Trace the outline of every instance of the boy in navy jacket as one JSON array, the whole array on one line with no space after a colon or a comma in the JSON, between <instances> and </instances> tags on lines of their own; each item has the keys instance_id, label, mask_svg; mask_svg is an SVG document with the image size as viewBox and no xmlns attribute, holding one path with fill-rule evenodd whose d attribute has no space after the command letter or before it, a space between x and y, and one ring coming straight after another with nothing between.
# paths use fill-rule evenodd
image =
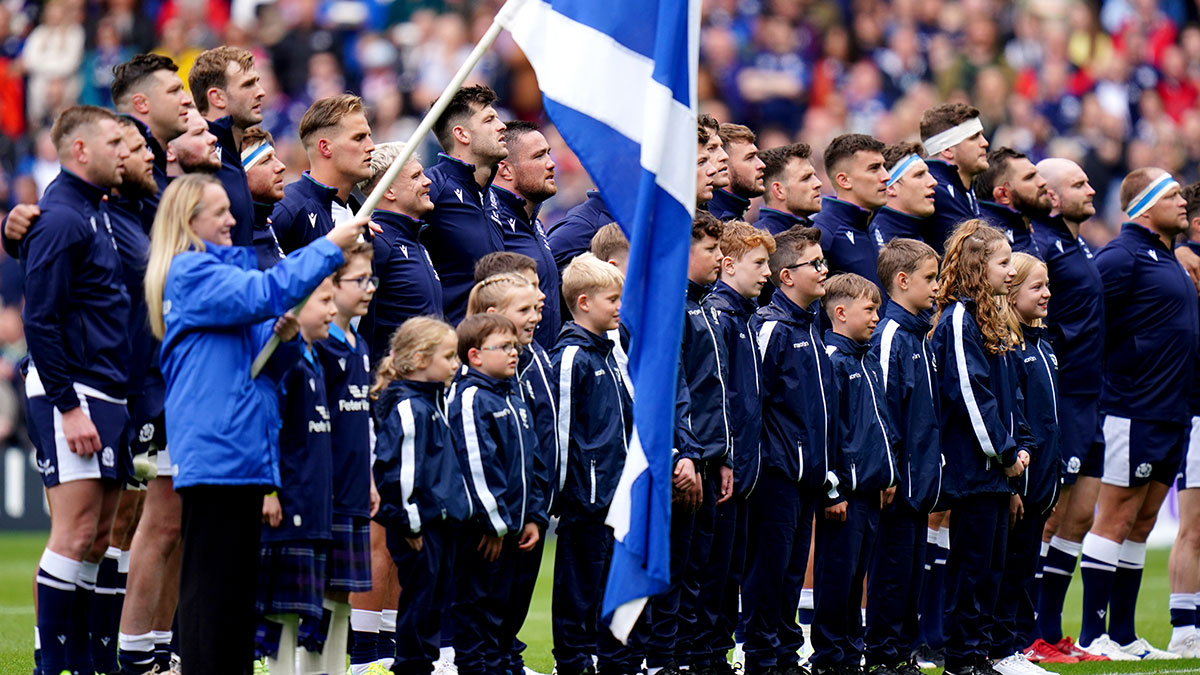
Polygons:
<instances>
[{"instance_id":1,"label":"boy in navy jacket","mask_svg":"<svg viewBox=\"0 0 1200 675\"><path fill-rule=\"evenodd\" d=\"M890 504L896 492L897 472L894 451L896 437L884 399L883 370L869 344L878 319L877 309L882 297L874 283L858 274L845 273L831 279L823 302L834 328L825 335L837 389L836 456L832 469L840 495L826 500L823 517L817 516L814 556L814 577L813 664L815 673L836 673L856 669L861 660L862 626L860 611L864 578L873 554L881 507Z\"/></svg>"},{"instance_id":2,"label":"boy in navy jacket","mask_svg":"<svg viewBox=\"0 0 1200 675\"><path fill-rule=\"evenodd\" d=\"M885 311L885 318L872 337L872 347L882 369L882 405L886 407L897 436L895 450L898 472L898 489L892 502L884 507L880 516L878 546L868 577L868 589L866 647L868 667L883 666L909 674L914 666L908 661L910 647L916 644L920 594L924 578L927 515L935 508L941 487L942 463L936 365L926 339L931 325L926 317L934 304L938 287L938 256L931 246L914 239L895 238L881 249L878 264L879 276L888 287L890 301Z\"/></svg>"},{"instance_id":3,"label":"boy in navy jacket","mask_svg":"<svg viewBox=\"0 0 1200 675\"><path fill-rule=\"evenodd\" d=\"M747 673L753 674L776 668L783 670L798 666L797 653L804 642L796 612L807 563L813 516L820 494L836 499L839 493L830 469L836 453L837 390L832 375L832 367L819 331L818 301L825 293L826 262L821 250L819 229L795 227L775 237L776 250L769 260L776 289L770 304L758 311L752 324L762 356L761 365L764 437L762 471L749 505L746 573L742 593Z\"/></svg>"},{"instance_id":4,"label":"boy in navy jacket","mask_svg":"<svg viewBox=\"0 0 1200 675\"><path fill-rule=\"evenodd\" d=\"M613 344L606 335L618 326L623 278L618 269L584 253L571 262L563 272L563 292L574 320L566 324L550 356L558 384L559 444L567 449L567 476L556 507L560 516L554 573L554 591L552 603L554 650L557 672L564 675L592 672L591 654L599 655L599 669L633 673L641 662L622 646L600 622L600 610L613 548L613 532L604 522L624 466L632 420L632 401L613 355Z\"/></svg>"},{"instance_id":5,"label":"boy in navy jacket","mask_svg":"<svg viewBox=\"0 0 1200 675\"><path fill-rule=\"evenodd\" d=\"M727 652L734 647L733 635L738 616L738 594L745 567L748 501L761 473L762 405L760 374L760 355L756 332L749 326L758 308L757 300L763 288L770 283L769 257L775 250L774 239L769 233L738 220L724 224L719 244L722 255L720 279L704 302L705 310L716 313L717 335L728 355L726 412L731 432L730 460L734 475L734 497L717 505L711 551L700 589L705 611L715 618L708 630L699 634L691 645L693 665L718 667L726 661Z\"/></svg>"},{"instance_id":6,"label":"boy in navy jacket","mask_svg":"<svg viewBox=\"0 0 1200 675\"><path fill-rule=\"evenodd\" d=\"M516 329L510 320L494 312L469 316L457 328L459 358L469 367L457 383L457 392L449 407L449 419L477 516L463 534L464 551L453 608L455 661L460 673L484 675L503 671L508 662L510 646L515 635L500 634L507 614L513 610L512 594L517 580L517 551L533 549L540 538L540 531L548 525L543 503L544 487L539 477L544 476L532 416L521 395L516 375L518 348Z\"/></svg>"}]
</instances>

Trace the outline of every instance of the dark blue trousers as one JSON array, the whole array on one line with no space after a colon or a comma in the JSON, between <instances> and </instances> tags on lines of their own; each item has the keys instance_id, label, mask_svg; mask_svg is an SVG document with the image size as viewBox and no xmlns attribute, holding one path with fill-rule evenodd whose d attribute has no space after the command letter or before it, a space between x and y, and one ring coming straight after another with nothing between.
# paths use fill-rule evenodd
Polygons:
<instances>
[{"instance_id":1,"label":"dark blue trousers","mask_svg":"<svg viewBox=\"0 0 1200 675\"><path fill-rule=\"evenodd\" d=\"M422 533L422 551L414 551L403 537L388 530L387 546L396 564L401 591L397 613L395 673L426 675L433 671L433 663L438 659L443 618L448 612L447 603L451 586L454 582L460 535L455 531L462 524L442 522L425 523Z\"/></svg>"},{"instance_id":2,"label":"dark blue trousers","mask_svg":"<svg viewBox=\"0 0 1200 675\"><path fill-rule=\"evenodd\" d=\"M683 628L687 621L686 612L681 609L686 577L689 567L693 538L699 513L704 511L704 503L697 512L684 510L677 502L672 504L671 518L670 585L666 591L649 599L641 620L634 629L643 634L636 638L639 643L644 644L647 667L665 667L676 663L676 651L678 647L685 647ZM704 484L705 500L709 499L708 484Z\"/></svg>"},{"instance_id":3,"label":"dark blue trousers","mask_svg":"<svg viewBox=\"0 0 1200 675\"><path fill-rule=\"evenodd\" d=\"M456 596L453 603L455 664L462 675L492 675L503 672L508 662L511 639L502 635L502 624L512 611L514 593L518 579L518 537L514 535L504 537L500 555L493 561L487 561L477 547L483 533L480 528L466 528L469 533L462 541L459 554L460 568Z\"/></svg>"},{"instance_id":4,"label":"dark blue trousers","mask_svg":"<svg viewBox=\"0 0 1200 675\"><path fill-rule=\"evenodd\" d=\"M718 552L715 547L715 524L720 486L720 462L710 462L703 468L704 484L704 499L696 515L689 549L686 554L687 564L684 570L680 601L680 627L676 650L676 661L681 665L691 665L699 640L706 634L711 633L715 617L708 610L717 599L704 596L704 585L706 577L710 575L714 555L727 556L727 551Z\"/></svg>"},{"instance_id":5,"label":"dark blue trousers","mask_svg":"<svg viewBox=\"0 0 1200 675\"><path fill-rule=\"evenodd\" d=\"M894 666L907 661L918 636L918 615L925 572L924 567L928 516L914 511L897 500L883 509L880 515L877 544L867 577L866 661L868 666L881 665Z\"/></svg>"},{"instance_id":6,"label":"dark blue trousers","mask_svg":"<svg viewBox=\"0 0 1200 675\"><path fill-rule=\"evenodd\" d=\"M987 632L989 617L995 613L1005 565L1008 531L1008 494L980 494L957 499L951 504L950 527L951 546L947 572L949 605L945 651L947 670L956 671L968 665L975 665L989 656L991 637Z\"/></svg>"},{"instance_id":7,"label":"dark blue trousers","mask_svg":"<svg viewBox=\"0 0 1200 675\"><path fill-rule=\"evenodd\" d=\"M555 556L552 614L553 651L558 675L575 675L591 665L591 655L596 653L601 672L618 673L634 673L640 665L640 656L616 640L601 619L602 602L613 550L613 532L605 523L605 513L585 514L571 513L569 508L560 516Z\"/></svg>"},{"instance_id":8,"label":"dark blue trousers","mask_svg":"<svg viewBox=\"0 0 1200 675\"><path fill-rule=\"evenodd\" d=\"M738 599L745 561L746 523L748 508L743 499L736 497L716 507L713 541L706 572L701 581L701 610L705 618L705 627L691 644L691 664L698 666L726 660L728 651L734 648L733 635L738 618Z\"/></svg>"},{"instance_id":9,"label":"dark blue trousers","mask_svg":"<svg viewBox=\"0 0 1200 675\"><path fill-rule=\"evenodd\" d=\"M880 516L880 495L876 492L867 494L851 493L846 495L847 513L845 522L827 519L822 512L817 515L814 557L814 616L812 634L814 653L810 662L824 668L840 665L858 666L861 658L862 626L861 605L865 576L872 557Z\"/></svg>"},{"instance_id":10,"label":"dark blue trousers","mask_svg":"<svg viewBox=\"0 0 1200 675\"><path fill-rule=\"evenodd\" d=\"M745 578L742 593L746 638L744 646L747 672L753 675L769 668L798 664L798 651L803 644L803 637L797 619L797 608L806 570L813 515L819 490L802 487L785 475L773 469L765 469L749 502L747 552Z\"/></svg>"},{"instance_id":11,"label":"dark blue trousers","mask_svg":"<svg viewBox=\"0 0 1200 675\"><path fill-rule=\"evenodd\" d=\"M1040 545L1045 519L1028 508L1024 517L1011 526L1007 541L1007 554L997 606L987 630L990 639L989 654L992 658L1001 658L1028 647L1032 642L1031 624L1033 617L1033 590L1040 553Z\"/></svg>"},{"instance_id":12,"label":"dark blue trousers","mask_svg":"<svg viewBox=\"0 0 1200 675\"><path fill-rule=\"evenodd\" d=\"M516 550L517 574L510 610L503 619L501 629L502 648L506 640L508 647L508 672L523 672L524 665L522 654L527 645L518 639L517 635L526 620L533 596L543 556L546 533L542 532L541 537L535 547L528 551Z\"/></svg>"}]
</instances>

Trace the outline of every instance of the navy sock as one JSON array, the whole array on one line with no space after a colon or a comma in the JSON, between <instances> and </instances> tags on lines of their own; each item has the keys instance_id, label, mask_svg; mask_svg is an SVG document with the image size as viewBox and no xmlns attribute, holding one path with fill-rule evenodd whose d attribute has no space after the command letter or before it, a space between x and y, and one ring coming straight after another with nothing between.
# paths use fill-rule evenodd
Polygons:
<instances>
[{"instance_id":1,"label":"navy sock","mask_svg":"<svg viewBox=\"0 0 1200 675\"><path fill-rule=\"evenodd\" d=\"M1169 609L1171 626L1176 628L1192 626L1194 627L1196 622L1197 614L1194 595L1190 593L1171 593L1169 599Z\"/></svg>"},{"instance_id":2,"label":"navy sock","mask_svg":"<svg viewBox=\"0 0 1200 675\"><path fill-rule=\"evenodd\" d=\"M96 672L105 674L118 672L117 652L117 638L120 609L114 610L114 606L120 607L122 597L117 593L118 573L118 565L120 550L110 546L100 564L96 584L96 590L91 613L91 626L92 630L91 643L92 656Z\"/></svg>"},{"instance_id":3,"label":"navy sock","mask_svg":"<svg viewBox=\"0 0 1200 675\"><path fill-rule=\"evenodd\" d=\"M1195 624L1198 629L1200 629L1200 591L1194 595L1194 603L1197 607L1196 618L1196 622Z\"/></svg>"},{"instance_id":4,"label":"navy sock","mask_svg":"<svg viewBox=\"0 0 1200 675\"><path fill-rule=\"evenodd\" d=\"M1082 544L1066 540L1055 536L1051 540L1045 554L1041 558L1042 576L1038 598L1038 630L1040 637L1051 644L1055 644L1062 639L1062 619L1063 607Z\"/></svg>"},{"instance_id":5,"label":"navy sock","mask_svg":"<svg viewBox=\"0 0 1200 675\"><path fill-rule=\"evenodd\" d=\"M153 667L154 662L153 641L153 633L149 632L141 635L132 635L120 633L118 638L119 646L118 660L121 667L122 673L134 673L139 674L149 672Z\"/></svg>"},{"instance_id":6,"label":"navy sock","mask_svg":"<svg viewBox=\"0 0 1200 675\"><path fill-rule=\"evenodd\" d=\"M173 631L153 631L154 647L154 662L160 673L169 671L171 652L171 644Z\"/></svg>"},{"instance_id":7,"label":"navy sock","mask_svg":"<svg viewBox=\"0 0 1200 675\"><path fill-rule=\"evenodd\" d=\"M57 674L71 667L68 655L71 629L71 616L81 563L48 550L43 551L37 574L37 614L36 623L41 644L41 663L43 672Z\"/></svg>"},{"instance_id":8,"label":"navy sock","mask_svg":"<svg viewBox=\"0 0 1200 675\"><path fill-rule=\"evenodd\" d=\"M1135 624L1137 598L1142 580L1146 547L1145 543L1126 540L1122 545L1116 572L1110 605L1109 633L1111 638L1121 645L1130 644L1137 639Z\"/></svg>"},{"instance_id":9,"label":"navy sock","mask_svg":"<svg viewBox=\"0 0 1200 675\"><path fill-rule=\"evenodd\" d=\"M1090 532L1084 537L1080 564L1083 583L1083 602L1082 623L1079 643L1086 646L1103 634L1107 633L1107 619L1120 556L1121 544L1103 538Z\"/></svg>"},{"instance_id":10,"label":"navy sock","mask_svg":"<svg viewBox=\"0 0 1200 675\"><path fill-rule=\"evenodd\" d=\"M71 627L68 640L68 659L73 670L83 673L91 673L95 671L92 655L91 634L91 613L96 594L95 589L100 563L92 562L81 562L71 612Z\"/></svg>"},{"instance_id":11,"label":"navy sock","mask_svg":"<svg viewBox=\"0 0 1200 675\"><path fill-rule=\"evenodd\" d=\"M380 632L381 612L376 611L351 609L350 659L351 664L360 665L369 664L377 660L380 640Z\"/></svg>"},{"instance_id":12,"label":"navy sock","mask_svg":"<svg viewBox=\"0 0 1200 675\"><path fill-rule=\"evenodd\" d=\"M918 642L936 649L942 647L945 641L943 633L943 619L945 611L945 593L946 563L949 555L948 540L942 543L940 530L928 529L927 534L927 545L925 549L926 558L925 563L926 576L920 599Z\"/></svg>"}]
</instances>

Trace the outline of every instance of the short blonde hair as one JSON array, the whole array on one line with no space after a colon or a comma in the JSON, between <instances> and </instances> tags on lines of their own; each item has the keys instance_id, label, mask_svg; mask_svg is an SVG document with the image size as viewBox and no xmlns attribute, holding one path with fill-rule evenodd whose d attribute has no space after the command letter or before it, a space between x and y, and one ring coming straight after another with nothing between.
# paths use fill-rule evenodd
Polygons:
<instances>
[{"instance_id":1,"label":"short blonde hair","mask_svg":"<svg viewBox=\"0 0 1200 675\"><path fill-rule=\"evenodd\" d=\"M339 125L346 116L358 113L365 113L363 102L360 97L350 94L343 94L320 99L314 102L304 114L299 124L298 131L302 144L306 149L311 147L315 135L322 130Z\"/></svg>"},{"instance_id":2,"label":"short blonde hair","mask_svg":"<svg viewBox=\"0 0 1200 675\"><path fill-rule=\"evenodd\" d=\"M603 262L629 255L630 243L617 223L613 222L602 227L593 235L590 245L590 252Z\"/></svg>"},{"instance_id":3,"label":"short blonde hair","mask_svg":"<svg viewBox=\"0 0 1200 675\"><path fill-rule=\"evenodd\" d=\"M406 147L406 142L389 142L376 145L372 153L370 177L358 183L357 188L365 194L369 194L374 189L395 160L399 157ZM419 155L414 153L405 164L414 161L420 161Z\"/></svg>"},{"instance_id":4,"label":"short blonde hair","mask_svg":"<svg viewBox=\"0 0 1200 675\"><path fill-rule=\"evenodd\" d=\"M821 303L832 321L836 307L860 299L865 299L876 304L877 306L881 304L882 298L879 288L872 282L863 276L853 273L842 273L830 278L825 284L826 292Z\"/></svg>"},{"instance_id":5,"label":"short blonde hair","mask_svg":"<svg viewBox=\"0 0 1200 675\"><path fill-rule=\"evenodd\" d=\"M423 316L408 319L396 329L389 340L389 352L378 364L375 383L370 391L373 399L393 381L404 378L419 369L418 364L431 358L439 344L449 335L456 336L455 328L437 318Z\"/></svg>"},{"instance_id":6,"label":"short blonde hair","mask_svg":"<svg viewBox=\"0 0 1200 675\"><path fill-rule=\"evenodd\" d=\"M562 273L562 292L570 310L574 313L577 308L578 298L583 295L592 295L610 288L623 288L624 277L616 267L601 260L588 251L574 258Z\"/></svg>"},{"instance_id":7,"label":"short blonde hair","mask_svg":"<svg viewBox=\"0 0 1200 675\"><path fill-rule=\"evenodd\" d=\"M468 297L467 310L467 316L483 313L492 308L503 310L511 301L513 291L520 289L533 289L533 284L525 277L516 273L503 273L490 276L476 284L471 290Z\"/></svg>"}]
</instances>

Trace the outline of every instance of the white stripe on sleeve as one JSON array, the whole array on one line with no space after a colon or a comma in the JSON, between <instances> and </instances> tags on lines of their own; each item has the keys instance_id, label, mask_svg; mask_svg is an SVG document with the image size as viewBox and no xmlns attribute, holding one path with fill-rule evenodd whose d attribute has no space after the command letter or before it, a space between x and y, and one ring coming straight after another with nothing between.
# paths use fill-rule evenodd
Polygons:
<instances>
[{"instance_id":1,"label":"white stripe on sleeve","mask_svg":"<svg viewBox=\"0 0 1200 675\"><path fill-rule=\"evenodd\" d=\"M891 320L886 321L881 338L879 358L882 367L884 393L886 394L888 383L889 370L893 339L896 332L899 326L898 322Z\"/></svg>"},{"instance_id":2,"label":"white stripe on sleeve","mask_svg":"<svg viewBox=\"0 0 1200 675\"><path fill-rule=\"evenodd\" d=\"M557 413L557 438L562 460L559 467L558 486L560 492L565 486L568 471L570 433L572 414L572 385L573 363L579 347L572 344L564 349L560 364L559 377L559 401Z\"/></svg>"},{"instance_id":3,"label":"white stripe on sleeve","mask_svg":"<svg viewBox=\"0 0 1200 675\"><path fill-rule=\"evenodd\" d=\"M971 385L964 347L964 316L966 312L965 306L961 303L956 303L953 311L952 324L954 340L955 361L958 372L959 387L975 434L982 450L987 457L995 458L999 455L994 447L976 400Z\"/></svg>"},{"instance_id":4,"label":"white stripe on sleeve","mask_svg":"<svg viewBox=\"0 0 1200 675\"><path fill-rule=\"evenodd\" d=\"M474 400L477 388L472 386L461 392L462 400L461 412L465 442L472 482L482 506L487 515L490 524L499 538L508 534L508 529L499 513L498 503L487 484L484 469L479 438L477 433L474 409Z\"/></svg>"},{"instance_id":5,"label":"white stripe on sleeve","mask_svg":"<svg viewBox=\"0 0 1200 675\"><path fill-rule=\"evenodd\" d=\"M411 400L406 399L396 406L400 419L403 436L401 443L400 471L401 498L404 510L408 518L410 528L412 532L417 533L421 532L421 522L418 507L412 500L415 484L416 463L415 454L415 437L416 433L414 416L412 411Z\"/></svg>"}]
</instances>

